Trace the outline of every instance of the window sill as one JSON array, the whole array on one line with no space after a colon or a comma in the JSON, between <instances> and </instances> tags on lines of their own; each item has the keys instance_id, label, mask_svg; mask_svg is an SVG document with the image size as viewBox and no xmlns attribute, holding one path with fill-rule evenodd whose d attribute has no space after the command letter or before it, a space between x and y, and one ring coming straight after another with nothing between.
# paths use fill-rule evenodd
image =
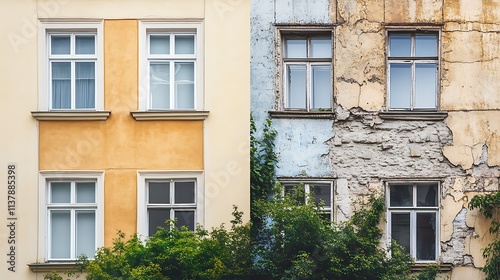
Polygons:
<instances>
[{"instance_id":1,"label":"window sill","mask_svg":"<svg viewBox=\"0 0 500 280\"><path fill-rule=\"evenodd\" d=\"M78 121L83 120L87 120L102 121L107 120L111 113L110 111L32 111L31 113L34 118L40 121L40 120L47 121L45 120L54 121L52 120L59 121L72 121L76 120Z\"/></svg>"},{"instance_id":2,"label":"window sill","mask_svg":"<svg viewBox=\"0 0 500 280\"><path fill-rule=\"evenodd\" d=\"M439 264L433 263L415 263L411 265L410 270L412 272L419 272L425 270L426 267L431 264L436 264L441 272L446 272L451 271L453 266L452 265L451 263L443 263Z\"/></svg>"},{"instance_id":3,"label":"window sill","mask_svg":"<svg viewBox=\"0 0 500 280\"><path fill-rule=\"evenodd\" d=\"M443 111L387 111L379 112L379 118L386 120L396 120L417 121L440 121L445 119L448 115L448 113Z\"/></svg>"},{"instance_id":4,"label":"window sill","mask_svg":"<svg viewBox=\"0 0 500 280\"><path fill-rule=\"evenodd\" d=\"M135 120L139 121L162 120L204 120L208 117L209 111L178 111L175 110L171 111L134 111L130 113Z\"/></svg>"},{"instance_id":5,"label":"window sill","mask_svg":"<svg viewBox=\"0 0 500 280\"><path fill-rule=\"evenodd\" d=\"M311 119L334 119L335 113L331 111L315 111L311 112L301 111L270 111L268 112L271 118L290 118Z\"/></svg>"},{"instance_id":6,"label":"window sill","mask_svg":"<svg viewBox=\"0 0 500 280\"><path fill-rule=\"evenodd\" d=\"M73 271L77 270L78 268L78 264L74 261L68 261L66 262L56 262L32 263L28 264L29 268L35 273L39 272L46 273L54 271L56 272Z\"/></svg>"}]
</instances>

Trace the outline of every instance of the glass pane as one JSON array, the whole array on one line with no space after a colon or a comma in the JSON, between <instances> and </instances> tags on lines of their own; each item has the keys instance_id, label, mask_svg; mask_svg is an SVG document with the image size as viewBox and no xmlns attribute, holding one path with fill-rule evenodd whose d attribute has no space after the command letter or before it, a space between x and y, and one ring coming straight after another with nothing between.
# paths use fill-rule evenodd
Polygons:
<instances>
[{"instance_id":1,"label":"glass pane","mask_svg":"<svg viewBox=\"0 0 500 280\"><path fill-rule=\"evenodd\" d=\"M175 190L175 202L176 204L189 203L195 203L195 182L175 182L174 186Z\"/></svg>"},{"instance_id":2,"label":"glass pane","mask_svg":"<svg viewBox=\"0 0 500 280\"><path fill-rule=\"evenodd\" d=\"M438 200L438 195L437 193L438 187L437 183L418 183L417 186L417 206L432 206L437 207L438 205L437 198Z\"/></svg>"},{"instance_id":3,"label":"glass pane","mask_svg":"<svg viewBox=\"0 0 500 280\"><path fill-rule=\"evenodd\" d=\"M76 66L75 97L75 107L78 109L84 109L95 108L95 62L76 62Z\"/></svg>"},{"instance_id":4,"label":"glass pane","mask_svg":"<svg viewBox=\"0 0 500 280\"><path fill-rule=\"evenodd\" d=\"M194 231L195 227L194 215L194 211L175 211L175 217L177 220L176 226L179 227L186 226L189 230Z\"/></svg>"},{"instance_id":5,"label":"glass pane","mask_svg":"<svg viewBox=\"0 0 500 280\"><path fill-rule=\"evenodd\" d=\"M52 76L52 109L71 109L71 62L51 62L52 70L51 72Z\"/></svg>"},{"instance_id":6,"label":"glass pane","mask_svg":"<svg viewBox=\"0 0 500 280\"><path fill-rule=\"evenodd\" d=\"M304 186L302 185L286 185L284 186L285 196L286 194L291 195L289 196L300 204L303 204L305 201L305 197Z\"/></svg>"},{"instance_id":7,"label":"glass pane","mask_svg":"<svg viewBox=\"0 0 500 280\"><path fill-rule=\"evenodd\" d=\"M285 45L285 57L288 58L306 58L307 56L307 40L303 39L287 39Z\"/></svg>"},{"instance_id":8,"label":"glass pane","mask_svg":"<svg viewBox=\"0 0 500 280\"><path fill-rule=\"evenodd\" d=\"M317 39L311 39L311 52L310 57L315 58L331 58L332 55L331 40L330 38L319 38Z\"/></svg>"},{"instance_id":9,"label":"glass pane","mask_svg":"<svg viewBox=\"0 0 500 280\"><path fill-rule=\"evenodd\" d=\"M437 56L437 35L416 35L415 40L415 56L426 57L433 57Z\"/></svg>"},{"instance_id":10,"label":"glass pane","mask_svg":"<svg viewBox=\"0 0 500 280\"><path fill-rule=\"evenodd\" d=\"M148 185L148 203L153 204L170 204L170 182L149 182Z\"/></svg>"},{"instance_id":11,"label":"glass pane","mask_svg":"<svg viewBox=\"0 0 500 280\"><path fill-rule=\"evenodd\" d=\"M401 35L391 34L389 38L390 42L390 56L393 57L410 57L411 55L411 36L409 35Z\"/></svg>"},{"instance_id":12,"label":"glass pane","mask_svg":"<svg viewBox=\"0 0 500 280\"><path fill-rule=\"evenodd\" d=\"M150 80L151 102L151 108L156 109L170 109L170 63L166 62L167 63L151 63L150 68Z\"/></svg>"},{"instance_id":13,"label":"glass pane","mask_svg":"<svg viewBox=\"0 0 500 280\"><path fill-rule=\"evenodd\" d=\"M71 183L69 182L52 182L51 184L50 182L51 190L51 200L50 198L51 203L70 203L71 201Z\"/></svg>"},{"instance_id":14,"label":"glass pane","mask_svg":"<svg viewBox=\"0 0 500 280\"><path fill-rule=\"evenodd\" d=\"M436 79L437 75L437 65L434 63L430 64L416 64L415 81L416 85L415 104L415 108L436 108L436 93L437 83Z\"/></svg>"},{"instance_id":15,"label":"glass pane","mask_svg":"<svg viewBox=\"0 0 500 280\"><path fill-rule=\"evenodd\" d=\"M301 108L306 109L306 65L287 65L287 73L288 85L287 83L288 91L288 97L287 108Z\"/></svg>"},{"instance_id":16,"label":"glass pane","mask_svg":"<svg viewBox=\"0 0 500 280\"><path fill-rule=\"evenodd\" d=\"M331 108L331 95L330 70L330 66L321 65L312 66L312 108Z\"/></svg>"},{"instance_id":17,"label":"glass pane","mask_svg":"<svg viewBox=\"0 0 500 280\"><path fill-rule=\"evenodd\" d=\"M76 184L76 202L79 203L95 203L95 183L93 182L79 182L77 183Z\"/></svg>"},{"instance_id":18,"label":"glass pane","mask_svg":"<svg viewBox=\"0 0 500 280\"><path fill-rule=\"evenodd\" d=\"M148 216L149 232L149 236L154 235L152 234L156 233L158 227L162 227L166 228L166 220L170 219L170 209L148 209Z\"/></svg>"},{"instance_id":19,"label":"glass pane","mask_svg":"<svg viewBox=\"0 0 500 280\"><path fill-rule=\"evenodd\" d=\"M70 258L70 236L71 232L70 227L71 222L70 221L71 215L69 210L65 211L50 211L50 217L51 221L50 228L51 234L50 238L51 246L51 258L55 259L59 259Z\"/></svg>"},{"instance_id":20,"label":"glass pane","mask_svg":"<svg viewBox=\"0 0 500 280\"><path fill-rule=\"evenodd\" d=\"M170 36L168 35L151 35L150 38L150 54L170 54Z\"/></svg>"},{"instance_id":21,"label":"glass pane","mask_svg":"<svg viewBox=\"0 0 500 280\"><path fill-rule=\"evenodd\" d=\"M403 247L403 251L406 253L410 253L410 213L391 213L391 239L396 242Z\"/></svg>"},{"instance_id":22,"label":"glass pane","mask_svg":"<svg viewBox=\"0 0 500 280\"><path fill-rule=\"evenodd\" d=\"M390 66L390 108L410 108L411 97L411 64L405 64L392 63Z\"/></svg>"},{"instance_id":23,"label":"glass pane","mask_svg":"<svg viewBox=\"0 0 500 280\"><path fill-rule=\"evenodd\" d=\"M436 260L436 213L417 213L417 237L416 235L417 243L416 254L417 260Z\"/></svg>"},{"instance_id":24,"label":"glass pane","mask_svg":"<svg viewBox=\"0 0 500 280\"><path fill-rule=\"evenodd\" d=\"M90 258L94 256L96 245L95 238L96 234L95 221L95 211L84 210L86 211L76 211L76 255L77 257L83 254Z\"/></svg>"},{"instance_id":25,"label":"glass pane","mask_svg":"<svg viewBox=\"0 0 500 280\"><path fill-rule=\"evenodd\" d=\"M95 54L95 35L77 35L75 36L76 42L76 54Z\"/></svg>"},{"instance_id":26,"label":"glass pane","mask_svg":"<svg viewBox=\"0 0 500 280\"><path fill-rule=\"evenodd\" d=\"M321 218L327 221L331 221L332 219L331 213L329 212L322 212L320 215Z\"/></svg>"},{"instance_id":27,"label":"glass pane","mask_svg":"<svg viewBox=\"0 0 500 280\"><path fill-rule=\"evenodd\" d=\"M175 62L175 91L176 105L176 109L194 109L194 62Z\"/></svg>"},{"instance_id":28,"label":"glass pane","mask_svg":"<svg viewBox=\"0 0 500 280\"><path fill-rule=\"evenodd\" d=\"M52 35L51 38L51 54L70 54L70 35Z\"/></svg>"},{"instance_id":29,"label":"glass pane","mask_svg":"<svg viewBox=\"0 0 500 280\"><path fill-rule=\"evenodd\" d=\"M194 35L176 35L175 38L175 54L193 54L195 53L194 42Z\"/></svg>"},{"instance_id":30,"label":"glass pane","mask_svg":"<svg viewBox=\"0 0 500 280\"><path fill-rule=\"evenodd\" d=\"M413 206L413 187L412 185L400 184L391 184L390 187L390 207L407 206Z\"/></svg>"},{"instance_id":31,"label":"glass pane","mask_svg":"<svg viewBox=\"0 0 500 280\"><path fill-rule=\"evenodd\" d=\"M315 186L310 186L312 193L313 191L315 202L318 203L322 200L324 202L324 206L328 207L331 206L331 186L329 185L313 185Z\"/></svg>"}]
</instances>

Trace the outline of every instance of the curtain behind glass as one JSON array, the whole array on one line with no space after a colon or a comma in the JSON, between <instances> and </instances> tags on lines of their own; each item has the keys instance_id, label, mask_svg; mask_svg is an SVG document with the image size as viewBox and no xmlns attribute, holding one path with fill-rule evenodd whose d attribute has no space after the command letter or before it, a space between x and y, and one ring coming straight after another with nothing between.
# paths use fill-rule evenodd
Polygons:
<instances>
[{"instance_id":1,"label":"curtain behind glass","mask_svg":"<svg viewBox=\"0 0 500 280\"><path fill-rule=\"evenodd\" d=\"M70 220L71 215L69 210L59 211L54 211L54 210L50 212L51 218L51 254L50 258L57 259L63 259L70 258Z\"/></svg>"},{"instance_id":2,"label":"curtain behind glass","mask_svg":"<svg viewBox=\"0 0 500 280\"><path fill-rule=\"evenodd\" d=\"M76 211L76 255L77 257L84 254L88 257L93 257L96 249L95 242L95 212L90 210L82 210L80 211Z\"/></svg>"},{"instance_id":3,"label":"curtain behind glass","mask_svg":"<svg viewBox=\"0 0 500 280\"><path fill-rule=\"evenodd\" d=\"M75 70L75 108L80 109L86 109L95 108L95 62L76 62L75 65L76 69Z\"/></svg>"},{"instance_id":4,"label":"curtain behind glass","mask_svg":"<svg viewBox=\"0 0 500 280\"><path fill-rule=\"evenodd\" d=\"M52 62L52 109L71 109L71 62Z\"/></svg>"},{"instance_id":5,"label":"curtain behind glass","mask_svg":"<svg viewBox=\"0 0 500 280\"><path fill-rule=\"evenodd\" d=\"M176 109L194 109L194 62L175 62L175 91L176 105Z\"/></svg>"}]
</instances>

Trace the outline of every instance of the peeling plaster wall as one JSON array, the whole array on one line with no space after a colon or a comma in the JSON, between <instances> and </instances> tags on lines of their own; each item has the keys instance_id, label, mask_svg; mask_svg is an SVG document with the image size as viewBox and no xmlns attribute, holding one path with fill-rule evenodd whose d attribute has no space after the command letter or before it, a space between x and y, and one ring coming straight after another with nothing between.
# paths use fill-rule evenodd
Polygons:
<instances>
[{"instance_id":1,"label":"peeling plaster wall","mask_svg":"<svg viewBox=\"0 0 500 280\"><path fill-rule=\"evenodd\" d=\"M278 108L279 92L278 61L275 54L277 44L274 24L302 25L313 24L334 24L333 76L334 118L321 120L285 118L273 119L273 126L277 131L276 150L279 156L278 176L293 177L316 177L335 178L335 218L342 221L352 214L359 200L373 193L384 194L384 179L433 179L441 181L440 220L441 262L453 264L452 272L442 274L440 279L481 279L485 277L478 269L486 264L480 250L491 240L488 230L490 222L476 212L468 210L468 202L475 195L499 191L500 169L500 31L500 2L475 0L332 0L328 1L280 0L253 0L251 9L252 29L251 49L252 111L258 126L262 125L269 112ZM386 110L386 25L417 28L417 25L441 29L439 109L449 114L444 120L431 121L383 120L378 113Z\"/></svg>"}]
</instances>

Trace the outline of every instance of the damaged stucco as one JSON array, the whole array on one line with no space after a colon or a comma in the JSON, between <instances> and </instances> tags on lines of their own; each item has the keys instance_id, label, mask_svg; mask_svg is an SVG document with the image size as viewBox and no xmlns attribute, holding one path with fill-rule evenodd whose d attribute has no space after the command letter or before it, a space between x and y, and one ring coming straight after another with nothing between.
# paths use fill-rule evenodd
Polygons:
<instances>
[{"instance_id":1,"label":"damaged stucco","mask_svg":"<svg viewBox=\"0 0 500 280\"><path fill-rule=\"evenodd\" d=\"M276 148L279 158L277 173L279 177L318 178L335 179L335 219L342 220L351 215L359 199L373 193L384 194L384 182L389 179L435 180L440 182L440 263L452 264L452 271L443 273L440 279L481 279L485 277L479 269L486 264L481 251L491 240L488 230L490 222L474 210L469 210L468 203L475 195L499 191L500 172L500 65L500 2L475 0L332 0L328 1L280 0L253 0L251 10L252 30L251 95L251 108L257 125L262 125L269 112L279 110L281 99L279 60L279 36L275 25L331 25L333 29L333 90L334 106L331 117L322 119L287 117L273 118L273 127L278 133ZM386 37L388 28L404 29L429 28L440 30L439 111L448 113L443 118L415 120L382 118L380 112L387 112L386 99L387 76L386 71Z\"/></svg>"}]
</instances>

